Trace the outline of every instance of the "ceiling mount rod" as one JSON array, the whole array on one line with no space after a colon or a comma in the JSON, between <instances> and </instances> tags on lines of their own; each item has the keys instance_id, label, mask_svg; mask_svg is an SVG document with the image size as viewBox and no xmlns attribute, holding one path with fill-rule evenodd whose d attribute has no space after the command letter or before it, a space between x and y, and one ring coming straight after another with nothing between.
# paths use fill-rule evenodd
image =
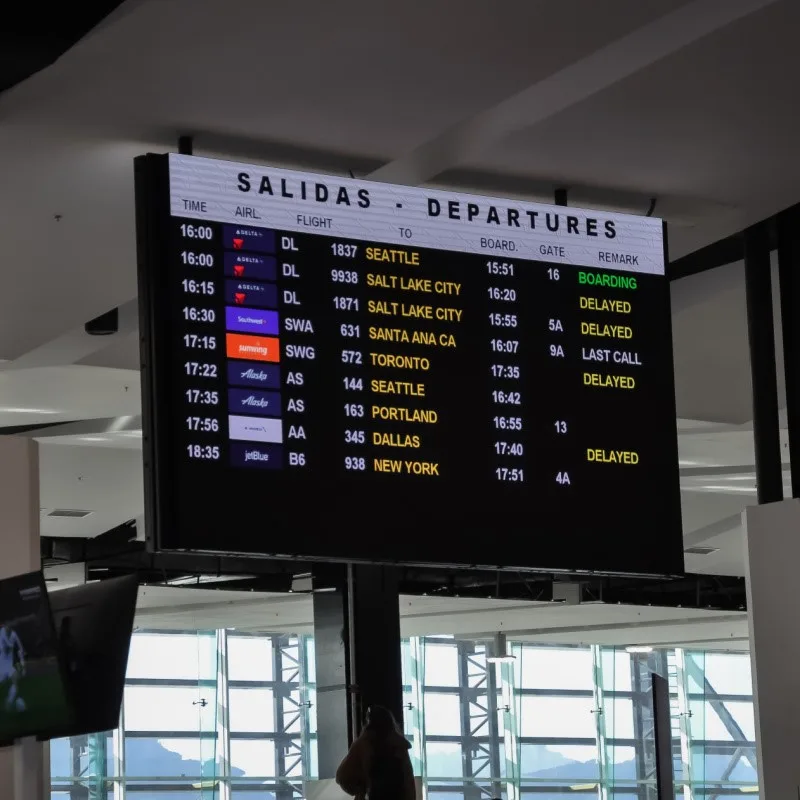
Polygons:
<instances>
[{"instance_id":1,"label":"ceiling mount rod","mask_svg":"<svg viewBox=\"0 0 800 800\"><path fill-rule=\"evenodd\" d=\"M193 137L189 135L182 135L178 137L178 153L182 155L193 155Z\"/></svg>"}]
</instances>

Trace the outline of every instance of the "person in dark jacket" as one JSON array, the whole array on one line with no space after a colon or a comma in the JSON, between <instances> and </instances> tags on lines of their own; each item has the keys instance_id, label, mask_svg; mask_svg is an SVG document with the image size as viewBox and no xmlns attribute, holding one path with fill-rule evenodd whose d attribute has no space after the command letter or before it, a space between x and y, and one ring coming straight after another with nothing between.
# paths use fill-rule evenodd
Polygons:
<instances>
[{"instance_id":1,"label":"person in dark jacket","mask_svg":"<svg viewBox=\"0 0 800 800\"><path fill-rule=\"evenodd\" d=\"M384 707L372 705L368 710L366 724L361 734L353 743L347 755L337 770L336 781L343 791L361 800L416 800L416 789L409 752L411 745L402 733L392 713Z\"/></svg>"}]
</instances>

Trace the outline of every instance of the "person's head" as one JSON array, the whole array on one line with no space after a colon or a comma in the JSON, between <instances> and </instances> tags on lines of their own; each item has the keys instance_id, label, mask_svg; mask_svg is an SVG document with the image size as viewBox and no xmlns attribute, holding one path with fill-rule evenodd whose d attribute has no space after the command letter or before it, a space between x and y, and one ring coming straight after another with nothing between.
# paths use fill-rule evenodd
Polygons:
<instances>
[{"instance_id":1,"label":"person's head","mask_svg":"<svg viewBox=\"0 0 800 800\"><path fill-rule=\"evenodd\" d=\"M371 705L367 711L365 728L371 732L381 735L385 735L391 732L399 732L399 727L391 711L383 706L377 705Z\"/></svg>"}]
</instances>

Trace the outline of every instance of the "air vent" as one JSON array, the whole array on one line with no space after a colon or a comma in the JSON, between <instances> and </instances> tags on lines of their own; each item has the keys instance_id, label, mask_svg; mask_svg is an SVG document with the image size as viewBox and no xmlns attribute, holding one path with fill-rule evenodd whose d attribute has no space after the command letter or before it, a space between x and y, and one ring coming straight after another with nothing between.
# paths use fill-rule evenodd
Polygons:
<instances>
[{"instance_id":1,"label":"air vent","mask_svg":"<svg viewBox=\"0 0 800 800\"><path fill-rule=\"evenodd\" d=\"M71 518L83 518L88 516L93 512L88 510L70 509L55 509L46 516L52 517Z\"/></svg>"},{"instance_id":2,"label":"air vent","mask_svg":"<svg viewBox=\"0 0 800 800\"><path fill-rule=\"evenodd\" d=\"M702 555L708 555L712 553L717 552L719 548L699 546L695 546L686 549L683 551L687 554Z\"/></svg>"}]
</instances>

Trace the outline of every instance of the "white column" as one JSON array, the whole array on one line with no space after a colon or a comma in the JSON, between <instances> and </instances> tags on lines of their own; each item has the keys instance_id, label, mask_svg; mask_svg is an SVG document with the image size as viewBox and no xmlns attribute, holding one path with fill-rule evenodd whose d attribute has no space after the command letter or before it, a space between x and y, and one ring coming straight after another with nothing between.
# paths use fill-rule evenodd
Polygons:
<instances>
[{"instance_id":1,"label":"white column","mask_svg":"<svg viewBox=\"0 0 800 800\"><path fill-rule=\"evenodd\" d=\"M744 515L747 595L760 793L761 800L783 800L800 796L800 681L800 614L797 579L800 562L800 500L788 500L747 509Z\"/></svg>"},{"instance_id":2,"label":"white column","mask_svg":"<svg viewBox=\"0 0 800 800\"><path fill-rule=\"evenodd\" d=\"M38 444L32 439L0 435L0 579L39 569L41 563L39 525L40 518ZM28 741L15 747L0 750L0 798L19 800L36 800L50 797L49 763L45 764L43 747L35 742Z\"/></svg>"}]
</instances>

